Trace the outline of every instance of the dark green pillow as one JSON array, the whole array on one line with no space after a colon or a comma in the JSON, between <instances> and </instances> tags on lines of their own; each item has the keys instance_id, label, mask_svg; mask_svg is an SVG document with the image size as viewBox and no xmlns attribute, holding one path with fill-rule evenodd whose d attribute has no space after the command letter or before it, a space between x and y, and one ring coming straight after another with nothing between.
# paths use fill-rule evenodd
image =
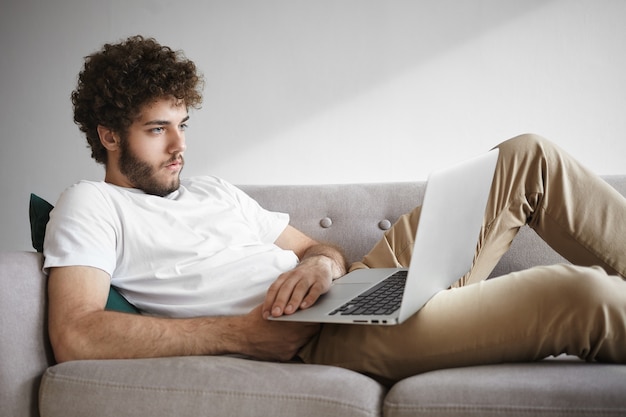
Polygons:
<instances>
[{"instance_id":1,"label":"dark green pillow","mask_svg":"<svg viewBox=\"0 0 626 417\"><path fill-rule=\"evenodd\" d=\"M30 198L29 213L31 229L31 239L34 249L38 252L43 252L43 244L47 222L49 221L49 214L53 207L50 203L36 195L31 193Z\"/></svg>"},{"instance_id":2,"label":"dark green pillow","mask_svg":"<svg viewBox=\"0 0 626 417\"><path fill-rule=\"evenodd\" d=\"M128 313L139 313L139 310L125 299L115 288L111 286L105 308L106 310L123 312Z\"/></svg>"},{"instance_id":3,"label":"dark green pillow","mask_svg":"<svg viewBox=\"0 0 626 417\"><path fill-rule=\"evenodd\" d=\"M30 197L29 212L31 231L31 237L33 248L38 252L43 252L43 245L47 223L49 219L50 212L54 207L41 197L31 193ZM105 309L108 310L130 313L139 313L139 310L127 301L114 287L110 287L110 291L108 297Z\"/></svg>"}]
</instances>

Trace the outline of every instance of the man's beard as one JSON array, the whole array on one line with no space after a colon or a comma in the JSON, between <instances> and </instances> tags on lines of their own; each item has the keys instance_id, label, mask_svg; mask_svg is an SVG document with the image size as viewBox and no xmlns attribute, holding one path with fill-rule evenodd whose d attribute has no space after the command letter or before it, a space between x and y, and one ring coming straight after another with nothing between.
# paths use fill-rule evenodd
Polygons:
<instances>
[{"instance_id":1,"label":"man's beard","mask_svg":"<svg viewBox=\"0 0 626 417\"><path fill-rule=\"evenodd\" d=\"M180 172L168 182L159 182L155 175L156 169L146 162L142 160L130 150L126 140L122 140L121 143L119 165L120 170L134 186L134 187L143 191L148 194L163 197L177 190L180 185ZM177 154L165 165L179 160L183 161L182 155Z\"/></svg>"}]
</instances>

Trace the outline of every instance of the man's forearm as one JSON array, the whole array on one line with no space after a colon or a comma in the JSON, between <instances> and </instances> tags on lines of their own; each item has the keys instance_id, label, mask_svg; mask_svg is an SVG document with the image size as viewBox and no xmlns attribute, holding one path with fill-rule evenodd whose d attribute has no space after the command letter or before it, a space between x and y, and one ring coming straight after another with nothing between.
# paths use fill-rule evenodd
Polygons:
<instances>
[{"instance_id":1,"label":"man's forearm","mask_svg":"<svg viewBox=\"0 0 626 417\"><path fill-rule=\"evenodd\" d=\"M121 359L200 355L241 354L264 360L289 360L318 330L318 325L295 323L280 323L263 320L260 306L243 316L221 317L207 317L183 319L160 318L105 311L92 312L82 317L79 321L62 326L64 330L50 333L57 362L84 359Z\"/></svg>"},{"instance_id":2,"label":"man's forearm","mask_svg":"<svg viewBox=\"0 0 626 417\"><path fill-rule=\"evenodd\" d=\"M128 358L220 354L233 353L236 349L242 350L240 341L236 340L242 317L170 319L136 315L107 311L94 311L60 327L51 336L56 358L60 362L79 359Z\"/></svg>"}]
</instances>

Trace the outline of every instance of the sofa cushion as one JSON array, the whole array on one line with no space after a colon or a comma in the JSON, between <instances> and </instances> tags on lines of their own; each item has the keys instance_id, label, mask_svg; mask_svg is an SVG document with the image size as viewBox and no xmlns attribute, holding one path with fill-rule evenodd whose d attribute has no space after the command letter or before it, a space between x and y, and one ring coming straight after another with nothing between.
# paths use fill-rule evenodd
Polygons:
<instances>
[{"instance_id":1,"label":"sofa cushion","mask_svg":"<svg viewBox=\"0 0 626 417\"><path fill-rule=\"evenodd\" d=\"M384 403L384 415L388 417L427 416L431 417L488 416L579 416L626 416L626 399L624 382L626 377L626 367L606 364L588 363L578 360L553 360L527 364L508 364L461 368L435 371L412 377L398 383L391 390Z\"/></svg>"},{"instance_id":2,"label":"sofa cushion","mask_svg":"<svg viewBox=\"0 0 626 417\"><path fill-rule=\"evenodd\" d=\"M130 417L134 416L195 417L202 415L221 416L328 416L332 415L351 416L379 416L385 391L378 383L355 372L333 367L299 364L269 363L230 357L177 357L156 359L86 361L69 362L49 368L44 375L40 390L40 414L50 417L88 416L92 417L122 415Z\"/></svg>"}]
</instances>

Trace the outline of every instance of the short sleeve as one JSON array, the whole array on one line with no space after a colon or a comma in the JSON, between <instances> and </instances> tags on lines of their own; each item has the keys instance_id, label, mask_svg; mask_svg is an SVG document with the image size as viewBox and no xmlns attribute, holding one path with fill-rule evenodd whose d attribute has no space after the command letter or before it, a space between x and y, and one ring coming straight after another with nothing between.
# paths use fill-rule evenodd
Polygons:
<instances>
[{"instance_id":1,"label":"short sleeve","mask_svg":"<svg viewBox=\"0 0 626 417\"><path fill-rule=\"evenodd\" d=\"M44 273L52 267L73 266L88 266L98 268L112 275L116 265L116 222L108 200L96 186L88 182L81 182L67 189L60 197L55 207L50 214L50 220L47 225L44 243Z\"/></svg>"}]
</instances>

